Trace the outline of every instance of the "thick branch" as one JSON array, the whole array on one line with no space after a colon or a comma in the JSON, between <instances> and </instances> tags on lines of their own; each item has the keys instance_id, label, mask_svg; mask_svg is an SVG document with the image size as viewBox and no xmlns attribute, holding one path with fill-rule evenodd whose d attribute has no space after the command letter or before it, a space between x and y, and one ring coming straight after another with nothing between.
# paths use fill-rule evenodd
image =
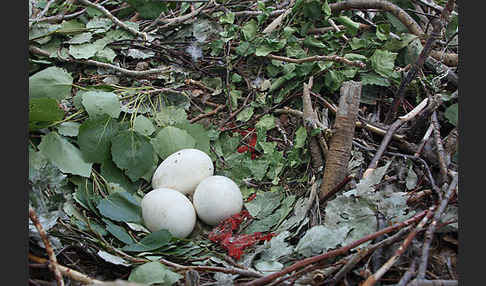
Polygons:
<instances>
[{"instance_id":1,"label":"thick branch","mask_svg":"<svg viewBox=\"0 0 486 286\"><path fill-rule=\"evenodd\" d=\"M329 193L346 177L348 164L350 158L357 116L361 94L361 83L352 81L344 82L340 91L341 95L338 110L336 116L333 135L330 140L328 154L326 159L326 163L319 195L320 199L327 197Z\"/></svg>"}]
</instances>

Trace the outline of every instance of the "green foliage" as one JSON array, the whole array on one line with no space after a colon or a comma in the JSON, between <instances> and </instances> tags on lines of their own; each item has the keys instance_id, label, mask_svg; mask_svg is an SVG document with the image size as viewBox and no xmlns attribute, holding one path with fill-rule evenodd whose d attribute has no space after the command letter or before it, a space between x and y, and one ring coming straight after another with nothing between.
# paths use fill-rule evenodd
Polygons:
<instances>
[{"instance_id":1,"label":"green foliage","mask_svg":"<svg viewBox=\"0 0 486 286\"><path fill-rule=\"evenodd\" d=\"M444 115L447 119L452 125L457 126L458 120L458 103L453 103L455 104L450 105L445 111Z\"/></svg>"},{"instance_id":2,"label":"green foliage","mask_svg":"<svg viewBox=\"0 0 486 286\"><path fill-rule=\"evenodd\" d=\"M29 130L35 130L47 127L52 123L56 121L62 120L64 116L64 112L59 107L56 100L51 98L45 97L40 98L31 98L29 101Z\"/></svg>"},{"instance_id":3,"label":"green foliage","mask_svg":"<svg viewBox=\"0 0 486 286\"><path fill-rule=\"evenodd\" d=\"M118 133L116 136L112 137L111 144L112 142L111 149L112 158L118 168L122 169L129 178L133 182L140 178L152 168L153 164L153 154L154 150L148 138L137 133L131 130L126 130Z\"/></svg>"},{"instance_id":4,"label":"green foliage","mask_svg":"<svg viewBox=\"0 0 486 286\"><path fill-rule=\"evenodd\" d=\"M90 118L83 122L79 128L78 144L85 160L89 162L101 163L110 159L111 155L111 140L119 131L120 127L118 122L107 115L95 118Z\"/></svg>"},{"instance_id":5,"label":"green foliage","mask_svg":"<svg viewBox=\"0 0 486 286\"><path fill-rule=\"evenodd\" d=\"M113 118L117 118L121 111L121 106L118 98L115 94L111 92L97 91L89 91L82 94L82 103L88 113L90 117L96 117L101 116L107 114Z\"/></svg>"},{"instance_id":6,"label":"green foliage","mask_svg":"<svg viewBox=\"0 0 486 286\"><path fill-rule=\"evenodd\" d=\"M173 238L168 230L163 229L158 231L150 233L146 236L140 241L126 246L122 248L124 251L135 252L140 252L149 251L153 250L158 249L169 244Z\"/></svg>"},{"instance_id":7,"label":"green foliage","mask_svg":"<svg viewBox=\"0 0 486 286\"><path fill-rule=\"evenodd\" d=\"M183 276L170 270L164 265L156 261L146 263L135 268L130 274L128 281L140 283L144 283L146 285L150 285L154 284L161 285L173 285L183 277Z\"/></svg>"},{"instance_id":8,"label":"green foliage","mask_svg":"<svg viewBox=\"0 0 486 286\"><path fill-rule=\"evenodd\" d=\"M101 215L112 220L122 222L131 222L140 223L142 222L141 207L139 202L129 193L125 191L119 191L113 193L107 197L99 201L97 207Z\"/></svg>"},{"instance_id":9,"label":"green foliage","mask_svg":"<svg viewBox=\"0 0 486 286\"><path fill-rule=\"evenodd\" d=\"M42 142L38 145L40 150L45 157L63 172L85 177L89 177L91 173L91 168L92 164L85 161L80 150L66 139L55 132L50 132L42 138Z\"/></svg>"},{"instance_id":10,"label":"green foliage","mask_svg":"<svg viewBox=\"0 0 486 286\"><path fill-rule=\"evenodd\" d=\"M189 148L193 148L196 143L195 139L186 131L172 126L168 126L160 130L156 135L151 141L152 146L153 145L154 149L161 158L165 158L179 150Z\"/></svg>"},{"instance_id":11,"label":"green foliage","mask_svg":"<svg viewBox=\"0 0 486 286\"><path fill-rule=\"evenodd\" d=\"M51 66L41 71L36 73L29 78L29 95L30 99L37 98L50 98L58 100L65 99L71 95L71 91L73 80L72 76L69 73L62 69L57 67Z\"/></svg>"}]
</instances>

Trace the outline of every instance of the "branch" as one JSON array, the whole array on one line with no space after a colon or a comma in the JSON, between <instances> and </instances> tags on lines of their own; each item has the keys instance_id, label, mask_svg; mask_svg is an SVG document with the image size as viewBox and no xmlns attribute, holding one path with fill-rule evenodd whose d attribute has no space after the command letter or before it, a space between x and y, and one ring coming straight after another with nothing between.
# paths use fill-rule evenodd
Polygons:
<instances>
[{"instance_id":1,"label":"branch","mask_svg":"<svg viewBox=\"0 0 486 286\"><path fill-rule=\"evenodd\" d=\"M46 233L41 224L38 217L33 208L29 206L29 215L30 219L36 228L45 246L45 248L49 258L49 269L53 272L57 282L57 286L64 286L64 282L60 271L57 265L57 260Z\"/></svg>"},{"instance_id":2,"label":"branch","mask_svg":"<svg viewBox=\"0 0 486 286\"><path fill-rule=\"evenodd\" d=\"M318 56L318 55L305 58L297 59L296 59L280 56L270 54L266 56L266 57L270 59L300 64L300 63L318 61L332 61L341 63L362 68L366 68L366 64L363 63L359 61L351 61L343 57L337 56L336 55L330 56Z\"/></svg>"},{"instance_id":3,"label":"branch","mask_svg":"<svg viewBox=\"0 0 486 286\"><path fill-rule=\"evenodd\" d=\"M110 64L97 61L93 60L83 60L85 61L67 59L58 57L56 59L63 62L74 62L79 63L96 66L109 69L112 69L121 73L127 76L134 77L141 77L153 74L159 74L163 73L170 72L170 67L168 67L157 69L151 69L143 71L138 71L130 70L123 68ZM28 50L33 53L41 56L50 57L50 53L37 47L31 45Z\"/></svg>"},{"instance_id":4,"label":"branch","mask_svg":"<svg viewBox=\"0 0 486 286\"><path fill-rule=\"evenodd\" d=\"M458 175L455 175L448 189L446 194L440 203L439 207L435 214L432 222L428 228L425 234L425 241L423 245L422 250L421 262L419 266L417 277L419 279L424 279L426 270L428 263L428 257L429 253L430 245L432 241L434 232L435 232L436 228L441 216L453 194L454 194L458 183Z\"/></svg>"},{"instance_id":5,"label":"branch","mask_svg":"<svg viewBox=\"0 0 486 286\"><path fill-rule=\"evenodd\" d=\"M148 39L148 34L146 33L140 32L133 28L127 25L121 21L113 15L105 8L99 4L93 3L87 0L79 0L79 2L96 9L103 13L103 14L111 20L118 26L126 30L132 34L136 36L141 37L146 40Z\"/></svg>"},{"instance_id":6,"label":"branch","mask_svg":"<svg viewBox=\"0 0 486 286\"><path fill-rule=\"evenodd\" d=\"M333 129L334 131L329 143L329 149L327 157L319 195L320 200L327 198L329 194L339 183L343 181L347 174L348 163L351 155L352 143L354 135L361 94L362 83L352 81L344 82L340 90L341 95Z\"/></svg>"},{"instance_id":7,"label":"branch","mask_svg":"<svg viewBox=\"0 0 486 286\"><path fill-rule=\"evenodd\" d=\"M365 282L361 286L372 286L389 270L406 250L411 243L415 237L423 228L427 223L431 216L434 214L435 206L429 208L427 214L421 221L413 231L409 234L400 247L396 250L394 255L375 273L367 278Z\"/></svg>"},{"instance_id":8,"label":"branch","mask_svg":"<svg viewBox=\"0 0 486 286\"><path fill-rule=\"evenodd\" d=\"M398 223L374 233L366 236L347 245L338 249L334 250L315 256L304 259L289 266L279 271L257 279L247 283L239 284L239 286L256 286L263 285L272 281L277 278L314 263L339 255L341 255L358 246L381 235L403 228L412 224L419 220L429 212L426 210L405 221Z\"/></svg>"},{"instance_id":9,"label":"branch","mask_svg":"<svg viewBox=\"0 0 486 286\"><path fill-rule=\"evenodd\" d=\"M428 98L426 98L418 105L411 111L407 114L403 116L398 118L389 128L378 149L364 174L363 175L363 179L369 175L377 168L379 159L380 159L389 143L392 137L392 134L403 124L408 121L412 119L422 110L427 106Z\"/></svg>"}]
</instances>

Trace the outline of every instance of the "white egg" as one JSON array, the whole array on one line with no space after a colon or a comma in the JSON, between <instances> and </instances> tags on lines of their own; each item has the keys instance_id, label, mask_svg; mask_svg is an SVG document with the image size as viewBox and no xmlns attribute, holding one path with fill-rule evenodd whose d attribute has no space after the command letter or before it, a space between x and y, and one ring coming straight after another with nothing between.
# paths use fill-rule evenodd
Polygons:
<instances>
[{"instance_id":1,"label":"white egg","mask_svg":"<svg viewBox=\"0 0 486 286\"><path fill-rule=\"evenodd\" d=\"M166 229L175 237L182 238L186 237L191 233L195 226L196 220L196 215L195 210L190 200L183 194L175 190L166 188L159 188L151 191L144 196L141 202L142 214L145 226L153 233L162 229Z\"/></svg>"},{"instance_id":2,"label":"white egg","mask_svg":"<svg viewBox=\"0 0 486 286\"><path fill-rule=\"evenodd\" d=\"M243 204L243 200L241 192L237 184L230 179L224 176L210 176L201 181L194 192L193 199L193 204L198 217L204 222L210 225L217 225L225 219L241 211Z\"/></svg>"},{"instance_id":3,"label":"white egg","mask_svg":"<svg viewBox=\"0 0 486 286\"><path fill-rule=\"evenodd\" d=\"M154 189L161 188L168 188L173 189L185 194L192 194L199 183L206 178L213 175L214 171L214 167L211 158L206 153L196 149L182 149L170 155L159 165L154 174L152 180L152 186Z\"/></svg>"}]
</instances>

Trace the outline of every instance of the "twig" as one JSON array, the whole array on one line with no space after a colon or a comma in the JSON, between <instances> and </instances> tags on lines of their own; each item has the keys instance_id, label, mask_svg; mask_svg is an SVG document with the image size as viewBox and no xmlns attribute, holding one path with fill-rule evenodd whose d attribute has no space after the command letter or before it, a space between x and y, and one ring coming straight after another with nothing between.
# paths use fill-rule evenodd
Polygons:
<instances>
[{"instance_id":1,"label":"twig","mask_svg":"<svg viewBox=\"0 0 486 286\"><path fill-rule=\"evenodd\" d=\"M49 259L49 269L53 272L57 282L57 286L64 286L64 283L61 272L57 266L57 261L56 256L53 250L46 233L41 224L38 217L33 208L29 205L29 215L30 219L36 228L45 246L45 249L48 255ZM43 263L38 261L36 262Z\"/></svg>"},{"instance_id":2,"label":"twig","mask_svg":"<svg viewBox=\"0 0 486 286\"><path fill-rule=\"evenodd\" d=\"M123 74L130 77L141 77L154 74L159 74L163 73L170 72L170 67L168 67L157 69L151 69L142 71L138 71L130 70L123 68L110 64L97 61L93 60L84 60L84 61L61 58L57 57L56 59L60 61L67 62L73 62L85 64L114 70ZM43 56L50 57L50 53L34 46L30 45L28 50L34 54Z\"/></svg>"},{"instance_id":3,"label":"twig","mask_svg":"<svg viewBox=\"0 0 486 286\"><path fill-rule=\"evenodd\" d=\"M316 111L312 107L312 103L310 97L310 90L313 84L313 76L311 76L307 84L305 82L303 85L303 93L302 97L303 107L303 123L309 138L309 150L311 154L312 166L316 170L323 166L322 152L325 152L321 148L327 148L326 145L320 147L318 141L317 136L311 136L313 129L317 128L319 121Z\"/></svg>"},{"instance_id":4,"label":"twig","mask_svg":"<svg viewBox=\"0 0 486 286\"><path fill-rule=\"evenodd\" d=\"M103 13L103 14L111 20L118 26L136 36L141 37L146 40L148 40L148 34L143 32L138 31L135 29L127 25L121 21L113 15L107 9L100 5L95 3L93 3L87 0L79 0L79 2L96 9Z\"/></svg>"},{"instance_id":5,"label":"twig","mask_svg":"<svg viewBox=\"0 0 486 286\"><path fill-rule=\"evenodd\" d=\"M395 234L372 245L361 250L357 253L352 255L352 258L337 272L333 278L328 281L329 285L334 285L342 279L345 275L347 273L353 269L355 265L361 261L364 258L375 251L377 251L383 247L390 245L396 242L400 239L409 231L410 227L406 227Z\"/></svg>"},{"instance_id":6,"label":"twig","mask_svg":"<svg viewBox=\"0 0 486 286\"><path fill-rule=\"evenodd\" d=\"M432 222L428 228L425 234L425 240L422 248L422 252L421 261L419 265L417 277L419 279L424 279L426 270L428 263L428 258L430 246L433 238L433 235L439 222L441 216L453 194L457 186L458 182L458 177L459 176L455 175L444 197L440 203L439 207L435 214Z\"/></svg>"},{"instance_id":7,"label":"twig","mask_svg":"<svg viewBox=\"0 0 486 286\"><path fill-rule=\"evenodd\" d=\"M436 111L432 112L431 121L433 127L433 131L436 147L437 154L438 156L440 169L441 177L441 181L445 181L447 178L447 173L448 163L446 162L443 144L442 145L442 140L440 134L440 128L439 123L437 117Z\"/></svg>"},{"instance_id":8,"label":"twig","mask_svg":"<svg viewBox=\"0 0 486 286\"><path fill-rule=\"evenodd\" d=\"M64 276L76 281L83 283L81 284L101 283L102 281L91 278L88 276L71 268L63 266L63 265L56 263L56 266L59 270ZM27 258L35 262L44 264L49 263L49 260L44 258L38 257L29 253ZM72 285L70 282L68 285Z\"/></svg>"},{"instance_id":9,"label":"twig","mask_svg":"<svg viewBox=\"0 0 486 286\"><path fill-rule=\"evenodd\" d=\"M378 162L389 143L391 139L393 133L403 124L408 121L412 119L423 109L427 106L428 98L426 98L420 103L412 110L407 114L398 118L389 128L378 149L368 167L366 171L364 172L363 177L364 178L371 174L378 166Z\"/></svg>"},{"instance_id":10,"label":"twig","mask_svg":"<svg viewBox=\"0 0 486 286\"><path fill-rule=\"evenodd\" d=\"M425 145L429 139L431 134L432 134L433 128L433 126L434 125L430 124L427 130L418 147L414 155L415 157L419 157L421 152L423 149Z\"/></svg>"},{"instance_id":11,"label":"twig","mask_svg":"<svg viewBox=\"0 0 486 286\"><path fill-rule=\"evenodd\" d=\"M164 15L163 11L150 25L143 29L144 32L149 32L154 27L159 24L166 24L157 28L158 29L164 29L179 23L181 23L189 19L194 18L204 9L212 2L210 1L205 4L189 13L178 17L167 19L163 19Z\"/></svg>"},{"instance_id":12,"label":"twig","mask_svg":"<svg viewBox=\"0 0 486 286\"><path fill-rule=\"evenodd\" d=\"M195 117L190 120L190 123L194 123L204 118L209 117L217 113L227 105L223 104L220 104L222 105L219 105L213 110L209 112L202 114L199 115Z\"/></svg>"},{"instance_id":13,"label":"twig","mask_svg":"<svg viewBox=\"0 0 486 286\"><path fill-rule=\"evenodd\" d=\"M362 285L363 286L371 286L375 284L395 263L406 250L415 237L423 228L427 223L430 218L434 214L435 206L433 206L428 209L427 215L422 218L421 222L417 226L407 237L402 244L396 251L394 255L376 272L372 275L368 277Z\"/></svg>"},{"instance_id":14,"label":"twig","mask_svg":"<svg viewBox=\"0 0 486 286\"><path fill-rule=\"evenodd\" d=\"M379 236L396 230L401 229L414 223L419 220L429 212L425 210L405 221L398 223L374 233L366 236L338 249L304 259L293 264L277 272L273 273L243 284L238 284L241 286L256 286L263 285L270 282L277 278L314 263L316 263L329 258L346 253L350 250L362 244Z\"/></svg>"},{"instance_id":15,"label":"twig","mask_svg":"<svg viewBox=\"0 0 486 286\"><path fill-rule=\"evenodd\" d=\"M414 79L418 72L422 67L432 48L436 40L440 38L442 26L439 20L436 19L431 22L434 28L420 54L416 61L412 65L412 67L405 77L403 78L397 91L394 97L391 107L386 116L385 123L388 124L395 120L398 110L398 108L403 100L405 95L406 88L410 82Z\"/></svg>"},{"instance_id":16,"label":"twig","mask_svg":"<svg viewBox=\"0 0 486 286\"><path fill-rule=\"evenodd\" d=\"M270 33L277 28L288 15L289 14L292 12L293 7L295 3L295 0L291 0L291 1L288 8L287 7L286 11L273 20L273 21L261 32L265 34Z\"/></svg>"},{"instance_id":17,"label":"twig","mask_svg":"<svg viewBox=\"0 0 486 286\"><path fill-rule=\"evenodd\" d=\"M181 265L161 258L157 260L166 265L174 268L178 270L192 270L212 272L217 272L242 275L248 277L254 277L258 278L264 276L261 273L250 270L243 269L234 267L228 267L206 266L187 266Z\"/></svg>"},{"instance_id":18,"label":"twig","mask_svg":"<svg viewBox=\"0 0 486 286\"><path fill-rule=\"evenodd\" d=\"M407 284L410 280L415 274L417 263L416 259L413 259L411 264L405 273L404 273L399 281L395 286L406 286Z\"/></svg>"},{"instance_id":19,"label":"twig","mask_svg":"<svg viewBox=\"0 0 486 286\"><path fill-rule=\"evenodd\" d=\"M86 12L86 8L79 11L75 12L71 14L66 14L68 15L61 14L53 16L40 18L36 20L35 19L35 23L46 22L50 23L59 22L63 20L67 20L70 19L75 18L81 15L85 12Z\"/></svg>"},{"instance_id":20,"label":"twig","mask_svg":"<svg viewBox=\"0 0 486 286\"><path fill-rule=\"evenodd\" d=\"M337 56L338 55L328 56L320 56L318 55L305 58L297 59L286 57L269 54L266 57L270 59L282 61L287 62L301 64L299 63L318 61L332 61L341 63L362 68L366 68L366 64L363 63L359 61L351 61L343 57Z\"/></svg>"},{"instance_id":21,"label":"twig","mask_svg":"<svg viewBox=\"0 0 486 286\"><path fill-rule=\"evenodd\" d=\"M42 11L38 14L36 18L31 21L29 21L29 30L32 26L32 25L36 23L46 14L50 7L56 0L50 0L46 5Z\"/></svg>"},{"instance_id":22,"label":"twig","mask_svg":"<svg viewBox=\"0 0 486 286\"><path fill-rule=\"evenodd\" d=\"M422 279L424 280L415 280L409 283L407 286L455 286L459 285L457 280L428 280Z\"/></svg>"}]
</instances>

